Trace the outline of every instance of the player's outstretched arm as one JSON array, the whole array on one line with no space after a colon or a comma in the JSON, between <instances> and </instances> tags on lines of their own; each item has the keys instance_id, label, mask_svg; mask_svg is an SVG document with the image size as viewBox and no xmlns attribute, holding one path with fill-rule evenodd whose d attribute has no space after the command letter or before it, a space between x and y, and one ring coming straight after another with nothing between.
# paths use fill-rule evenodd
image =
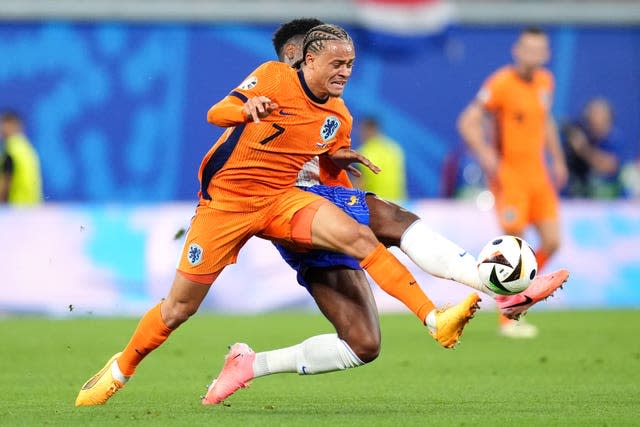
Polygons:
<instances>
[{"instance_id":1,"label":"player's outstretched arm","mask_svg":"<svg viewBox=\"0 0 640 427\"><path fill-rule=\"evenodd\" d=\"M207 115L207 121L214 125L222 127L232 127L246 122L246 117L243 111L243 101L237 97L231 96L227 96L209 109Z\"/></svg>"},{"instance_id":2,"label":"player's outstretched arm","mask_svg":"<svg viewBox=\"0 0 640 427\"><path fill-rule=\"evenodd\" d=\"M210 108L207 114L207 119L209 123L222 127L230 127L245 123L249 121L258 122L263 118L267 116L279 106L275 103L271 102L270 98L263 96L258 96L250 98L245 102L234 96L228 96Z\"/></svg>"}]
</instances>

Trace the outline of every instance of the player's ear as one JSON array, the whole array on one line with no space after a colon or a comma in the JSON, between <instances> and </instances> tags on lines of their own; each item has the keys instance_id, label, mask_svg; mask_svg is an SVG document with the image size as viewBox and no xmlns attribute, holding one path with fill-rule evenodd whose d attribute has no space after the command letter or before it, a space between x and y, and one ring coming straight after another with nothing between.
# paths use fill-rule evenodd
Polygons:
<instances>
[{"instance_id":1,"label":"player's ear","mask_svg":"<svg viewBox=\"0 0 640 427\"><path fill-rule=\"evenodd\" d=\"M296 49L297 50L295 45L291 43L288 43L285 47L285 57L287 61L287 62L291 63L295 62L296 53Z\"/></svg>"},{"instance_id":2,"label":"player's ear","mask_svg":"<svg viewBox=\"0 0 640 427\"><path fill-rule=\"evenodd\" d=\"M511 50L511 55L514 60L518 60L517 59L519 56L518 51L519 53L519 47L518 42L516 42L512 45Z\"/></svg>"},{"instance_id":3,"label":"player's ear","mask_svg":"<svg viewBox=\"0 0 640 427\"><path fill-rule=\"evenodd\" d=\"M310 68L314 68L314 63L315 57L313 53L309 52L308 52L305 57L305 61L306 65Z\"/></svg>"}]
</instances>

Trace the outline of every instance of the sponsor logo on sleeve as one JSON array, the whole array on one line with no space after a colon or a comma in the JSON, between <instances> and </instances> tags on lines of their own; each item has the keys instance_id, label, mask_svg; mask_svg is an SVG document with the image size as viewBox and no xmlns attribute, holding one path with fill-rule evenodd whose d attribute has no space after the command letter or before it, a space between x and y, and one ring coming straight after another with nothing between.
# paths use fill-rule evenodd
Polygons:
<instances>
[{"instance_id":1,"label":"sponsor logo on sleeve","mask_svg":"<svg viewBox=\"0 0 640 427\"><path fill-rule=\"evenodd\" d=\"M257 77L252 75L245 79L238 87L240 89L245 90L249 90L256 86L258 82L258 81Z\"/></svg>"},{"instance_id":2,"label":"sponsor logo on sleeve","mask_svg":"<svg viewBox=\"0 0 640 427\"><path fill-rule=\"evenodd\" d=\"M487 88L483 87L479 91L476 96L478 100L484 104L485 104L489 101L491 97L491 93Z\"/></svg>"}]
</instances>

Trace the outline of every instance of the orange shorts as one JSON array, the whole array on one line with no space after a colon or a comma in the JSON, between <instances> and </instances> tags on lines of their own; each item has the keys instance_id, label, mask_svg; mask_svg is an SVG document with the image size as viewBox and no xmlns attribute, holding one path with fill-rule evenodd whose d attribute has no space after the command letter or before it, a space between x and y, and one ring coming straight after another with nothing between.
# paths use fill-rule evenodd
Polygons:
<instances>
[{"instance_id":1,"label":"orange shorts","mask_svg":"<svg viewBox=\"0 0 640 427\"><path fill-rule=\"evenodd\" d=\"M522 178L507 177L503 176L496 185L491 187L496 200L496 209L499 223L503 231L508 234L521 234L529 224L536 224L547 221L554 221L558 219L559 202L557 192L549 179L525 182Z\"/></svg>"},{"instance_id":2,"label":"orange shorts","mask_svg":"<svg viewBox=\"0 0 640 427\"><path fill-rule=\"evenodd\" d=\"M191 222L179 262L178 269L184 276L199 283L210 284L225 266L236 262L239 251L253 235L276 241L311 248L311 223L318 208L329 201L317 195L296 188L292 188L273 198L267 207L251 212L232 212L216 209L215 202L201 201Z\"/></svg>"}]
</instances>

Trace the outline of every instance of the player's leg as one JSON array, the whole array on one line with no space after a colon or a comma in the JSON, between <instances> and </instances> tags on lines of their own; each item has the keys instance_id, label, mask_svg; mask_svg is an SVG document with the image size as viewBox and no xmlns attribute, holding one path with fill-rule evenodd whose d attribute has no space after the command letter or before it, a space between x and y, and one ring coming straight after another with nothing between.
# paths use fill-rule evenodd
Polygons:
<instances>
[{"instance_id":1,"label":"player's leg","mask_svg":"<svg viewBox=\"0 0 640 427\"><path fill-rule=\"evenodd\" d=\"M348 223L354 221L332 204L323 204L317 210L312 222L311 237L314 245L339 251L355 257L361 260L360 265L384 291L402 302L415 313L422 322L428 326L430 334L444 347L451 348L458 342L464 328L478 308L479 296L474 292L457 305L442 311L437 310L432 302L424 293L413 276L375 237L369 228L358 224L354 227Z\"/></svg>"},{"instance_id":2,"label":"player's leg","mask_svg":"<svg viewBox=\"0 0 640 427\"><path fill-rule=\"evenodd\" d=\"M76 406L91 406L105 403L112 395L125 385L134 372L139 363L152 351L164 343L173 330L189 318L196 311L209 290L210 285L204 285L188 279L179 273L177 273L168 297L144 314L125 349L111 358L104 367L84 384L79 393L76 400Z\"/></svg>"},{"instance_id":3,"label":"player's leg","mask_svg":"<svg viewBox=\"0 0 640 427\"><path fill-rule=\"evenodd\" d=\"M428 227L426 223L414 214L393 203L382 200L368 193L366 199L370 215L370 227L379 239L389 245L399 246L423 271L440 278L450 279L483 292L495 299L502 315L506 318L516 320L535 304L546 299L565 283L569 275L568 270L562 269L549 274L537 274L529 288L520 294L508 296L497 295L484 285L479 276L475 257L448 239ZM543 227L546 228L546 221L542 221ZM536 251L537 256L545 251Z\"/></svg>"},{"instance_id":4,"label":"player's leg","mask_svg":"<svg viewBox=\"0 0 640 427\"><path fill-rule=\"evenodd\" d=\"M379 355L380 345L380 331L376 304L368 282L362 270L337 267L335 268L310 268L304 274L304 282L321 311L336 329L336 334L323 335L309 338L302 343L292 347L257 354L255 376L261 376L281 372L296 372L300 374L314 374L335 371L357 366L373 361ZM321 345L328 342L330 345Z\"/></svg>"},{"instance_id":5,"label":"player's leg","mask_svg":"<svg viewBox=\"0 0 640 427\"><path fill-rule=\"evenodd\" d=\"M184 322L197 310L213 282L225 265L235 262L238 252L246 240L254 215L234 215L216 210L206 206L199 206L193 218L183 249L178 270L167 298L144 314L125 349L110 360L105 367L85 383L78 395L76 402L76 406L90 406L104 403L118 390L123 387L127 380L133 375L138 364L152 351L164 343L174 329ZM232 233L227 228L230 224L234 226Z\"/></svg>"},{"instance_id":6,"label":"player's leg","mask_svg":"<svg viewBox=\"0 0 640 427\"><path fill-rule=\"evenodd\" d=\"M174 281L167 297L144 315L132 337L117 361L117 365L124 376L128 377L132 376L142 359L166 340L170 333L196 313L200 305L210 289L211 285L194 281L188 278L182 272L177 272ZM209 277L207 281L213 281L216 277Z\"/></svg>"},{"instance_id":7,"label":"player's leg","mask_svg":"<svg viewBox=\"0 0 640 427\"><path fill-rule=\"evenodd\" d=\"M359 223L335 205L319 195L292 188L274 204L260 236L276 241L287 240L298 246L340 252L357 259L363 267L383 290L403 302L424 323L428 314L436 309L409 272L375 237L368 227Z\"/></svg>"},{"instance_id":8,"label":"player's leg","mask_svg":"<svg viewBox=\"0 0 640 427\"><path fill-rule=\"evenodd\" d=\"M542 270L548 260L557 250L560 245L560 228L558 220L546 220L548 221L543 221L536 224L534 226L540 238L540 245L535 252L539 270Z\"/></svg>"},{"instance_id":9,"label":"player's leg","mask_svg":"<svg viewBox=\"0 0 640 427\"><path fill-rule=\"evenodd\" d=\"M318 248L338 251L354 257L359 260L362 266L383 290L401 301L424 323L428 314L436 309L432 302L424 293L411 274L375 237L369 228L356 222L333 204L322 203L315 212L311 212L307 208L294 215L293 222L306 228L304 214L312 214L311 221L310 236L313 247Z\"/></svg>"},{"instance_id":10,"label":"player's leg","mask_svg":"<svg viewBox=\"0 0 640 427\"><path fill-rule=\"evenodd\" d=\"M306 190L327 198L363 225L367 223L378 240L386 246L397 246L411 258L413 262L426 272L437 277L454 280L494 297L494 293L484 286L478 274L475 257L427 226L418 216L396 204L379 198L371 193L366 193L360 190L339 187L313 186Z\"/></svg>"},{"instance_id":11,"label":"player's leg","mask_svg":"<svg viewBox=\"0 0 640 427\"><path fill-rule=\"evenodd\" d=\"M292 189L278 203L273 205L274 213L270 217L260 236L276 240L288 240L299 246L321 248L343 253L360 260L360 264L384 291L401 301L416 314L422 323L427 325L432 336L442 345L448 348L455 345L464 327L477 309L479 298L477 294L472 294L461 303L442 312L437 311L434 305L424 293L411 274L375 237L369 228L357 222L333 204L318 196L300 190Z\"/></svg>"},{"instance_id":12,"label":"player's leg","mask_svg":"<svg viewBox=\"0 0 640 427\"><path fill-rule=\"evenodd\" d=\"M377 307L368 281L363 271L345 268L322 269L313 268L306 271L305 278L309 284L311 293L321 311L334 327L339 338L343 340L360 360L365 363L371 362L379 355L381 339Z\"/></svg>"},{"instance_id":13,"label":"player's leg","mask_svg":"<svg viewBox=\"0 0 640 427\"><path fill-rule=\"evenodd\" d=\"M559 200L556 192L551 183L547 183L538 187L534 195L535 199L531 209L531 220L540 238L540 245L535 252L538 265L538 271L542 270L548 260L557 250L560 244Z\"/></svg>"},{"instance_id":14,"label":"player's leg","mask_svg":"<svg viewBox=\"0 0 640 427\"><path fill-rule=\"evenodd\" d=\"M332 250L343 253L356 258L381 288L407 305L419 318L424 323L428 313L436 308L424 293L408 270L379 242L368 227L359 223L344 211L348 205L341 209L334 204L325 202L321 203L316 202L314 206L308 205L297 211L292 218L293 230L293 237L317 248ZM364 193L356 191L357 195L353 196L353 207L364 203ZM331 189L336 193L343 190ZM305 242L306 237L309 241Z\"/></svg>"},{"instance_id":15,"label":"player's leg","mask_svg":"<svg viewBox=\"0 0 640 427\"><path fill-rule=\"evenodd\" d=\"M246 387L253 378L280 373L297 373L301 375L317 374L342 370L359 366L376 359L380 348L380 332L375 302L365 275L361 270L339 267L330 269L324 268L309 268L300 280L311 293L323 313L336 329L336 333L313 336L298 344L288 347L255 353L245 344L239 343L232 346L221 371L210 387L202 401L205 405L220 403L240 388Z\"/></svg>"},{"instance_id":16,"label":"player's leg","mask_svg":"<svg viewBox=\"0 0 640 427\"><path fill-rule=\"evenodd\" d=\"M494 297L494 293L483 284L479 277L476 260L474 256L453 242L433 230L415 214L391 202L380 199L370 193L366 198L370 213L370 228L379 240L389 246L397 246L419 267L424 271L436 277L453 280Z\"/></svg>"}]
</instances>

